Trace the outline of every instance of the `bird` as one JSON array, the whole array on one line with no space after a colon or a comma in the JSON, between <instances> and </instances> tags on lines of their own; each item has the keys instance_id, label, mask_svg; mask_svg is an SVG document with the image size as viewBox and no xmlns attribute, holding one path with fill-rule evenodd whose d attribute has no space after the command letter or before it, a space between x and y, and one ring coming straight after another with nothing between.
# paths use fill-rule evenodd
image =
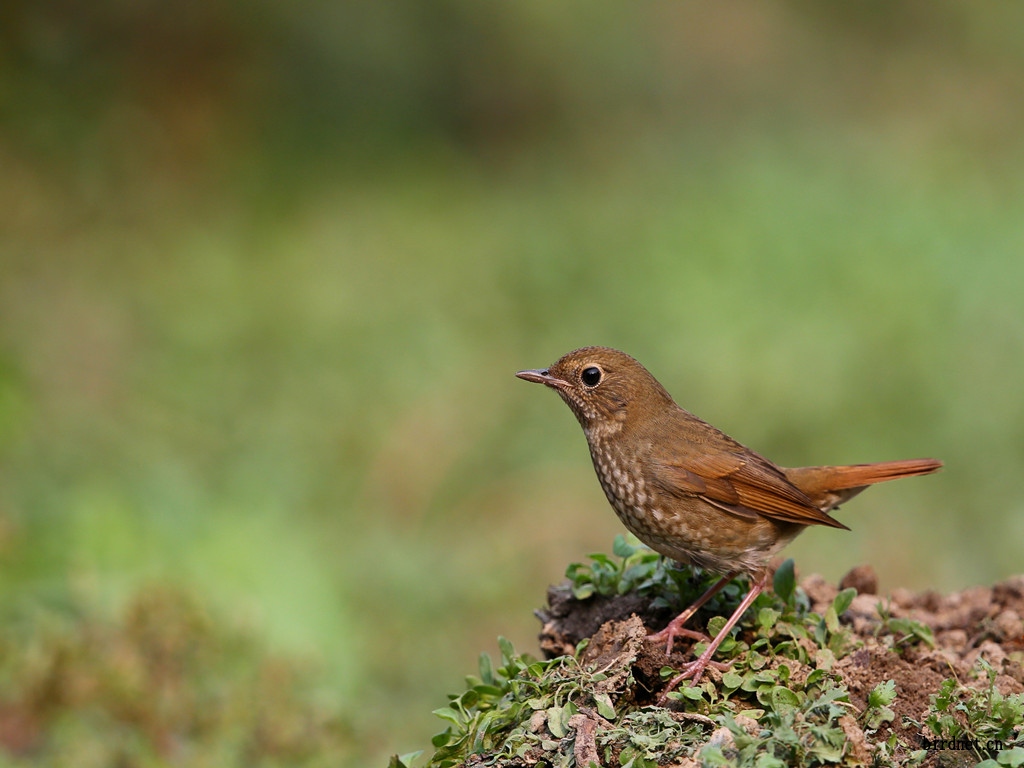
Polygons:
<instances>
[{"instance_id":1,"label":"bird","mask_svg":"<svg viewBox=\"0 0 1024 768\"><path fill-rule=\"evenodd\" d=\"M756 598L768 589L772 559L806 527L817 525L849 530L829 513L870 485L900 478L931 474L943 467L940 460L925 458L839 466L781 467L679 406L656 378L637 359L611 347L591 346L568 352L547 368L517 371L516 377L552 388L574 413L586 437L595 471L608 501L625 527L649 547L667 558L721 575L720 579L664 629L649 636L651 641L666 642L666 654L670 656L676 636L709 639L685 626L695 613L729 582L743 573L749 577L750 590L697 660L688 663L668 685L661 700L687 678L696 686L709 665L722 671L729 666L713 661L715 652Z\"/></svg>"}]
</instances>

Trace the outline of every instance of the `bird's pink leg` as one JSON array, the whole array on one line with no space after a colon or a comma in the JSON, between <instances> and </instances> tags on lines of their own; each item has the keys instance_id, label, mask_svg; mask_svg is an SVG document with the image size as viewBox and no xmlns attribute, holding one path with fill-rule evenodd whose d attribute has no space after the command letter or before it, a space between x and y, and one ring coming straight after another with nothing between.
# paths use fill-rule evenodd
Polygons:
<instances>
[{"instance_id":1,"label":"bird's pink leg","mask_svg":"<svg viewBox=\"0 0 1024 768\"><path fill-rule=\"evenodd\" d=\"M663 693L659 703L663 705L667 702L667 694L681 682L690 678L695 685L699 681L705 670L709 665L721 668L717 662L711 660L718 648L745 612L759 595L767 588L768 574L766 570L751 587L749 592L705 651L698 659L685 665L683 672L671 680Z\"/></svg>"},{"instance_id":2,"label":"bird's pink leg","mask_svg":"<svg viewBox=\"0 0 1024 768\"><path fill-rule=\"evenodd\" d=\"M666 655L671 655L675 637L680 636L688 637L700 641L706 641L710 639L704 634L683 628L687 621L716 594L730 582L739 572L735 571L723 577L709 588L700 598L669 623L663 630L648 636L648 640L657 641L667 641L666 650Z\"/></svg>"}]
</instances>

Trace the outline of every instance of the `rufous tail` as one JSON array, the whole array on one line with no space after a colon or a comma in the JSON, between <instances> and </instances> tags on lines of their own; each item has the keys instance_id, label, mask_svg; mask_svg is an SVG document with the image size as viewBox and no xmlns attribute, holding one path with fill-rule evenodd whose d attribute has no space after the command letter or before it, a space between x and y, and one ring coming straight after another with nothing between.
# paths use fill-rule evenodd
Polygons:
<instances>
[{"instance_id":1,"label":"rufous tail","mask_svg":"<svg viewBox=\"0 0 1024 768\"><path fill-rule=\"evenodd\" d=\"M891 480L934 473L944 465L937 459L924 458L853 465L788 468L783 470L789 480L825 510L830 509L852 497L870 485Z\"/></svg>"}]
</instances>

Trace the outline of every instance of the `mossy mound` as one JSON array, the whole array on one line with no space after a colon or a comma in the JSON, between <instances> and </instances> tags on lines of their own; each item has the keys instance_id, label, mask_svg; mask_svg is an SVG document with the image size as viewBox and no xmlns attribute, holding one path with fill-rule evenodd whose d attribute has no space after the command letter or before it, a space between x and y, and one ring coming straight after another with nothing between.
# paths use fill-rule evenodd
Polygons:
<instances>
[{"instance_id":1,"label":"mossy mound","mask_svg":"<svg viewBox=\"0 0 1024 768\"><path fill-rule=\"evenodd\" d=\"M436 738L429 768L464 766L620 766L627 768L666 766L911 765L989 761L990 766L1024 766L1024 575L997 585L948 595L897 593L885 598L876 596L870 568L851 572L838 587L812 575L797 586L790 560L776 572L775 594L760 597L717 655L732 666L724 672L711 669L701 682L670 693L667 707L658 704L674 671L702 648L678 641L672 655L645 638L701 592L708 579L676 568L648 550L619 538L613 556L593 555L589 564L569 566L569 582L553 588L541 616L543 661L516 653L506 641L499 641L502 662L496 669L483 654L479 675L467 678L467 689L435 713L449 724ZM696 618L695 624L716 635L744 589L742 582L731 585ZM408 756L392 760L392 768L415 762Z\"/></svg>"}]
</instances>

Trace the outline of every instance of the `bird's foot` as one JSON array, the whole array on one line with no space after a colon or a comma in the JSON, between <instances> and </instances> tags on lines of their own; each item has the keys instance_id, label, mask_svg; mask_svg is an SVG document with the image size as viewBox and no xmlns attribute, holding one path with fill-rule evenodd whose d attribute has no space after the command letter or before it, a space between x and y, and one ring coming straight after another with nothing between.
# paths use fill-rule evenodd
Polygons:
<instances>
[{"instance_id":1,"label":"bird's foot","mask_svg":"<svg viewBox=\"0 0 1024 768\"><path fill-rule=\"evenodd\" d=\"M722 671L728 670L730 665L712 661L713 656L747 609L751 606L757 596L765 590L768 576L766 570L753 585L743 600L698 659L686 665L683 672L671 680L659 701L663 706L667 701L667 694L683 681L689 679L696 684L709 666ZM684 613L676 621L688 616Z\"/></svg>"},{"instance_id":2,"label":"bird's foot","mask_svg":"<svg viewBox=\"0 0 1024 768\"><path fill-rule=\"evenodd\" d=\"M695 613L736 576L737 572L733 571L720 579L708 589L690 606L669 623L664 629L657 633L648 636L648 640L659 641L666 641L666 655L671 655L672 651L674 638L678 636L688 637L703 642L710 642L710 638L703 634L692 630L684 629L684 625L693 617Z\"/></svg>"},{"instance_id":3,"label":"bird's foot","mask_svg":"<svg viewBox=\"0 0 1024 768\"><path fill-rule=\"evenodd\" d=\"M675 619L661 631L647 636L647 640L655 642L666 642L666 655L671 655L675 638L680 636L689 638L699 642L710 642L710 638L706 635L698 631L687 629L682 625L691 617L684 613Z\"/></svg>"},{"instance_id":4,"label":"bird's foot","mask_svg":"<svg viewBox=\"0 0 1024 768\"><path fill-rule=\"evenodd\" d=\"M731 664L713 661L711 657L716 649L710 648L695 661L685 664L681 673L672 679L664 690L659 700L659 705L664 706L668 703L668 694L677 688L680 683L686 680L691 680L694 686L698 683L708 667L724 672L731 668Z\"/></svg>"}]
</instances>

